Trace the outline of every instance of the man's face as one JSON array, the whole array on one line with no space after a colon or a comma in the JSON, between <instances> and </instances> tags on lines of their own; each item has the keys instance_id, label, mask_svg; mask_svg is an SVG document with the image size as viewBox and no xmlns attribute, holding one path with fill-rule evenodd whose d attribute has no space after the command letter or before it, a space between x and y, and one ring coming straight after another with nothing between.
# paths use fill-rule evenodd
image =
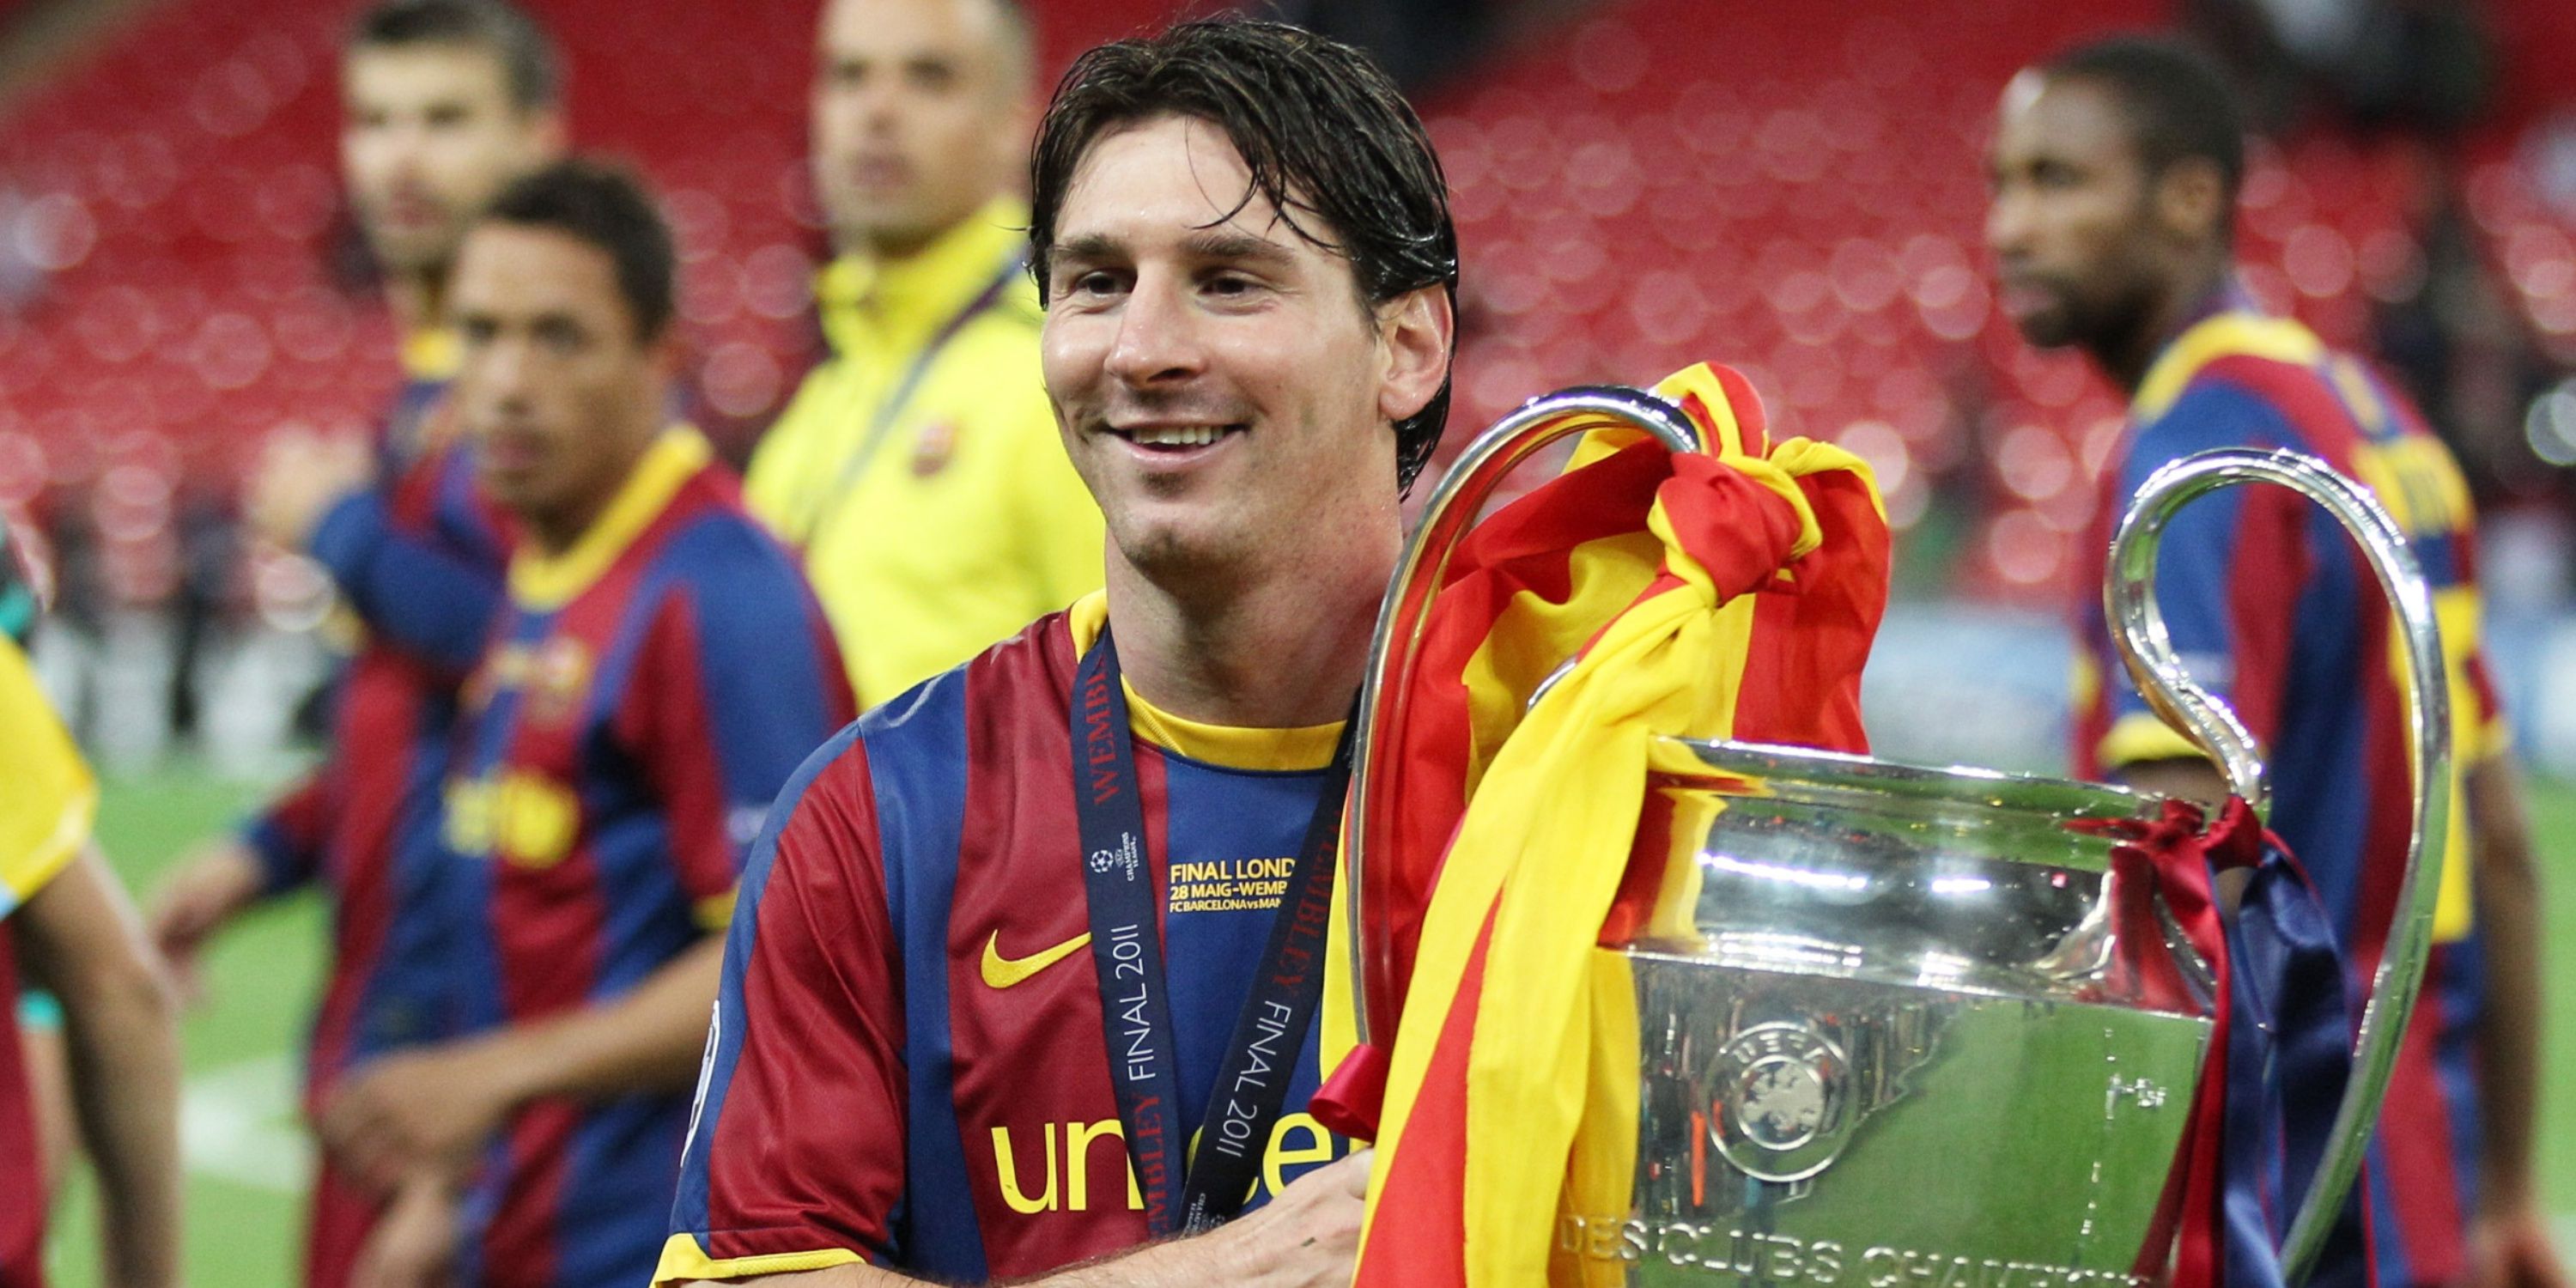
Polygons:
<instances>
[{"instance_id":1,"label":"man's face","mask_svg":"<svg viewBox=\"0 0 2576 1288\"><path fill-rule=\"evenodd\" d=\"M502 61L494 52L470 44L427 43L355 49L343 67L344 119L341 146L343 169L353 207L377 257L394 274L435 273L447 264L475 216L502 188L548 159L557 148L556 120L550 111L521 111L512 102Z\"/></svg>"},{"instance_id":2,"label":"man's face","mask_svg":"<svg viewBox=\"0 0 2576 1288\"><path fill-rule=\"evenodd\" d=\"M1308 534L1394 521L1394 421L1419 410L1437 387L1449 344L1448 315L1435 287L1369 311L1349 262L1303 239L1257 194L1245 202L1249 172L1222 129L1195 118L1167 116L1108 132L1090 144L1067 185L1049 257L1049 306L1042 337L1043 373L1073 463L1101 505L1113 543L1128 562L1145 571L1236 565L1268 549L1293 548Z\"/></svg>"},{"instance_id":3,"label":"man's face","mask_svg":"<svg viewBox=\"0 0 2576 1288\"><path fill-rule=\"evenodd\" d=\"M2001 305L2028 341L2044 347L2083 344L2130 330L2156 290L2167 233L2154 217L2153 186L2113 95L2086 80L2046 81L2027 71L2007 88L1989 161L1991 200L1985 227L1987 242L1997 261Z\"/></svg>"},{"instance_id":4,"label":"man's face","mask_svg":"<svg viewBox=\"0 0 2576 1288\"><path fill-rule=\"evenodd\" d=\"M496 501L540 527L585 524L614 494L658 428L666 371L666 344L640 340L607 251L560 230L487 222L476 225L461 248L450 290L463 359L452 392L465 430L475 445L479 477Z\"/></svg>"},{"instance_id":5,"label":"man's face","mask_svg":"<svg viewBox=\"0 0 2576 1288\"><path fill-rule=\"evenodd\" d=\"M811 103L813 157L817 190L839 247L908 254L976 210L1003 188L1024 158L1028 123L1024 39L993 0L833 0L824 17Z\"/></svg>"}]
</instances>

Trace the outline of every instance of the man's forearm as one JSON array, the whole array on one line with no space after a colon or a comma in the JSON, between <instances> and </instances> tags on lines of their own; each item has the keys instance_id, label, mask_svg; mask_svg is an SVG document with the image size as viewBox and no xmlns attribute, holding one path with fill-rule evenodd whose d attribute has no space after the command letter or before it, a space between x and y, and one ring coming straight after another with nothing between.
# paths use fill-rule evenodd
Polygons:
<instances>
[{"instance_id":1,"label":"man's forearm","mask_svg":"<svg viewBox=\"0 0 2576 1288\"><path fill-rule=\"evenodd\" d=\"M2509 757L2497 756L2472 767L2465 778L2476 914L2485 940L2486 1002L2481 1023L2482 1056L2477 1064L2483 1127L2482 1205L2507 1209L2530 1203L2530 1154L2535 1124L2543 981L2540 965L2540 875L2533 854L2517 769Z\"/></svg>"},{"instance_id":2,"label":"man's forearm","mask_svg":"<svg viewBox=\"0 0 2576 1288\"><path fill-rule=\"evenodd\" d=\"M173 997L135 913L94 849L50 882L23 911L22 946L35 975L62 1000L73 1103L80 1134L99 1174L104 1257L112 1286L175 1284L181 1183L176 1129L179 1068Z\"/></svg>"},{"instance_id":3,"label":"man's forearm","mask_svg":"<svg viewBox=\"0 0 2576 1288\"><path fill-rule=\"evenodd\" d=\"M495 1068L505 1070L512 1103L553 1096L598 1098L633 1092L684 1089L693 1085L721 975L723 937L710 936L669 962L621 998L552 1019L510 1028L488 1039Z\"/></svg>"}]
</instances>

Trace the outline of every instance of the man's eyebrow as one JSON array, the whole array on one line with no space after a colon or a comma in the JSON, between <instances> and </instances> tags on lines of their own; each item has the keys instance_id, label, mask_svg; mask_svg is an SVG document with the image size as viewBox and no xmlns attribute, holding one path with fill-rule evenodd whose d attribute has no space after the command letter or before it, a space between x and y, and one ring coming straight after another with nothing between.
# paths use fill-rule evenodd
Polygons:
<instances>
[{"instance_id":1,"label":"man's eyebrow","mask_svg":"<svg viewBox=\"0 0 2576 1288\"><path fill-rule=\"evenodd\" d=\"M1080 235L1056 242L1048 248L1047 259L1051 263L1067 260L1092 263L1119 259L1123 253L1118 243L1105 235L1094 233Z\"/></svg>"},{"instance_id":2,"label":"man's eyebrow","mask_svg":"<svg viewBox=\"0 0 2576 1288\"><path fill-rule=\"evenodd\" d=\"M1183 249L1195 257L1213 260L1244 262L1266 266L1282 265L1294 258L1287 249L1274 242L1239 231L1221 227L1195 231L1183 240Z\"/></svg>"}]
</instances>

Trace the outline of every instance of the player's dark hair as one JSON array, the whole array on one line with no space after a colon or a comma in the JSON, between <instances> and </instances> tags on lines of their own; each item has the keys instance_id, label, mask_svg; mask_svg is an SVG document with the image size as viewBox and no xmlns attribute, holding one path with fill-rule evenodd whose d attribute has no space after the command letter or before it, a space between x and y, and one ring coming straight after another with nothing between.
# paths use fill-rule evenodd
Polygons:
<instances>
[{"instance_id":1,"label":"player's dark hair","mask_svg":"<svg viewBox=\"0 0 2576 1288\"><path fill-rule=\"evenodd\" d=\"M474 46L489 51L501 65L512 104L521 111L552 107L561 101L563 82L561 60L550 38L528 14L504 0L387 0L364 13L353 27L347 44L348 51L434 44Z\"/></svg>"},{"instance_id":2,"label":"player's dark hair","mask_svg":"<svg viewBox=\"0 0 2576 1288\"><path fill-rule=\"evenodd\" d=\"M650 342L661 335L674 317L676 258L671 230L638 180L622 167L577 159L556 162L514 182L495 199L481 217L486 221L564 232L606 252L612 259L620 291L629 307L639 340Z\"/></svg>"},{"instance_id":3,"label":"player's dark hair","mask_svg":"<svg viewBox=\"0 0 2576 1288\"><path fill-rule=\"evenodd\" d=\"M2228 207L2232 210L2245 170L2244 124L2236 93L2217 63L2199 50L2171 39L2142 36L2121 36L2081 45L2055 57L2040 68L2048 81L2080 80L2106 88L2118 102L2129 126L2133 143L2151 178L2184 159L2203 159L2217 168ZM2232 226L2232 220L2222 222L2222 235Z\"/></svg>"},{"instance_id":4,"label":"player's dark hair","mask_svg":"<svg viewBox=\"0 0 2576 1288\"><path fill-rule=\"evenodd\" d=\"M1077 165L1089 146L1113 128L1169 114L1200 118L1224 130L1252 175L1243 203L1265 197L1298 236L1352 264L1364 304L1372 307L1414 290L1439 284L1455 306L1459 260L1444 175L1421 122L1387 75L1359 50L1283 23L1210 19L1179 24L1158 36L1117 41L1082 54L1061 80L1036 136L1031 162L1033 269L1043 298L1058 215ZM1425 408L1396 425L1398 488L1408 489L1431 455L1445 425L1451 385L1447 376Z\"/></svg>"}]
</instances>

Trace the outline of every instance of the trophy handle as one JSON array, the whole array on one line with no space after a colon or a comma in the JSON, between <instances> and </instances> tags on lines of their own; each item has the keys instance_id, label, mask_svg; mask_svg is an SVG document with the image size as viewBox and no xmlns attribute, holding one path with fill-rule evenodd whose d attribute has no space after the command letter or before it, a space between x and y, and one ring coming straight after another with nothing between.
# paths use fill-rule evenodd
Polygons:
<instances>
[{"instance_id":1,"label":"trophy handle","mask_svg":"<svg viewBox=\"0 0 2576 1288\"><path fill-rule=\"evenodd\" d=\"M2265 808L2263 766L2253 741L2236 717L2184 673L2152 595L2158 544L2168 522L2182 506L2206 493L2245 482L2266 481L2290 487L2326 509L2359 543L2401 623L2411 692L2409 738L2413 834L2386 942L2356 1036L2353 1071L2306 1199L2288 1229L2282 1251L2286 1284L2299 1285L2313 1266L2362 1161L2429 955L2433 917L2452 809L2450 695L2432 593L2404 533L2370 493L2313 457L2287 451L2216 450L2181 458L2155 471L2132 502L2112 543L2104 599L2115 645L2151 708L2219 764L2231 790L2259 812Z\"/></svg>"},{"instance_id":2,"label":"trophy handle","mask_svg":"<svg viewBox=\"0 0 2576 1288\"><path fill-rule=\"evenodd\" d=\"M1344 894L1358 1039L1363 1046L1374 1042L1370 1012L1371 983L1391 971L1390 944L1370 944L1363 915L1368 826L1387 764L1378 753L1378 732L1399 726L1409 704L1412 667L1431 600L1441 584L1451 555L1501 480L1541 448L1566 436L1600 427L1604 417L1644 431L1675 453L1706 451L1699 429L1670 402L1632 386L1578 386L1531 399L1473 440L1439 482L1400 557L1371 638L1359 700L1350 801L1342 825L1347 867Z\"/></svg>"}]
</instances>

